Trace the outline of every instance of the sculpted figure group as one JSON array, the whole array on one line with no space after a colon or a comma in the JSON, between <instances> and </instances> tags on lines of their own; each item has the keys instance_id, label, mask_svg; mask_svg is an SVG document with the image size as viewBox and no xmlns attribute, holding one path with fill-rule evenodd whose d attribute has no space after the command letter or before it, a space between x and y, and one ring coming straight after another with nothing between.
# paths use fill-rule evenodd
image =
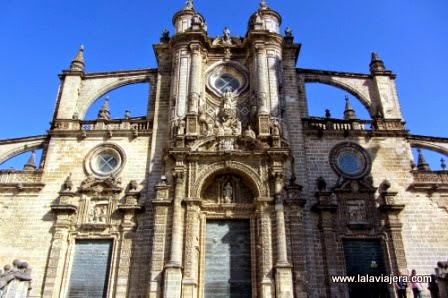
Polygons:
<instances>
[{"instance_id":1,"label":"sculpted figure group","mask_svg":"<svg viewBox=\"0 0 448 298\"><path fill-rule=\"evenodd\" d=\"M0 298L24 298L29 297L29 293L31 289L31 283L32 279L31 274L31 268L29 268L28 263L17 260L13 260L13 266L7 265L4 266L4 272L0 269Z\"/></svg>"}]
</instances>

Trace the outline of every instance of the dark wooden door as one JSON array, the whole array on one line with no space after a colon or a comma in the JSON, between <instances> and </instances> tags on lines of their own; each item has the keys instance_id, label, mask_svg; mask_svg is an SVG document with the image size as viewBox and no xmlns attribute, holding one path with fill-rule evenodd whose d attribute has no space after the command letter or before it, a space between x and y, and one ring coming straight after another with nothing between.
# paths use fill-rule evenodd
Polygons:
<instances>
[{"instance_id":1,"label":"dark wooden door","mask_svg":"<svg viewBox=\"0 0 448 298\"><path fill-rule=\"evenodd\" d=\"M385 265L380 240L373 239L363 240L354 239L352 240L345 240L343 241L347 275L351 276L364 275L375 276L386 275ZM349 283L350 298L389 298L387 284L379 282L375 282L371 283Z\"/></svg>"},{"instance_id":2,"label":"dark wooden door","mask_svg":"<svg viewBox=\"0 0 448 298\"><path fill-rule=\"evenodd\" d=\"M250 234L250 222L247 220L208 220L206 227L206 244L205 277L205 298L251 298L251 257Z\"/></svg>"}]
</instances>

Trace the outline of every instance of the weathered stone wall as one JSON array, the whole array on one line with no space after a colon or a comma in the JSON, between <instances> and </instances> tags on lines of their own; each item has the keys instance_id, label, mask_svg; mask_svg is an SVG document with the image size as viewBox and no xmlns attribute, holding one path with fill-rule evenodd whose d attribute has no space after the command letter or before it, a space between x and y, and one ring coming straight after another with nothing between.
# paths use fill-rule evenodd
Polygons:
<instances>
[{"instance_id":1,"label":"weathered stone wall","mask_svg":"<svg viewBox=\"0 0 448 298\"><path fill-rule=\"evenodd\" d=\"M33 289L31 293L32 297L40 297L46 268L50 255L50 248L53 232L54 216L50 207L58 197L58 193L67 176L72 172L72 179L75 191L86 177L84 169L84 160L86 156L93 148L104 143L104 138L88 138L81 141L76 138L52 138L48 149L42 182L46 185L39 193L4 192L0 193L0 224L1 228L0 247L0 264L8 264L14 259L20 259L28 262L33 270ZM149 141L149 137L140 137L132 140L128 138L112 138L105 141L109 143L113 143L123 148L126 153L126 162L122 171L118 176L122 179L123 188L132 180L136 180L139 185L139 190L146 188L145 183L147 177ZM140 228L142 233L148 233L148 222L145 229ZM139 247L137 243L134 252L139 253ZM141 247L142 251L147 249L145 244L145 248Z\"/></svg>"}]
</instances>

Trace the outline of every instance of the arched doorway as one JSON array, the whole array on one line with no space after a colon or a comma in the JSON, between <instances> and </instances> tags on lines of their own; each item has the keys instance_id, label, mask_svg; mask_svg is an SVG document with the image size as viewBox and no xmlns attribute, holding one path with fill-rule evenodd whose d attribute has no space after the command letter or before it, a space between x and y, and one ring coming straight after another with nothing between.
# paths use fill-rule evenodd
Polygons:
<instances>
[{"instance_id":1,"label":"arched doorway","mask_svg":"<svg viewBox=\"0 0 448 298\"><path fill-rule=\"evenodd\" d=\"M258 244L256 235L258 231L256 205L256 186L252 179L234 169L222 169L216 171L205 179L201 188L200 229L200 274L200 297L257 297L257 252L256 248Z\"/></svg>"}]
</instances>

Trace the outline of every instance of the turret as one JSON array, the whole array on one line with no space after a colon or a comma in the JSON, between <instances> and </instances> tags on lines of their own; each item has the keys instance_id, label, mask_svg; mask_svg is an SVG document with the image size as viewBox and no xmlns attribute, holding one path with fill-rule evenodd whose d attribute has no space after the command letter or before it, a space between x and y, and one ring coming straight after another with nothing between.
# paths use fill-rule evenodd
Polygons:
<instances>
[{"instance_id":1,"label":"turret","mask_svg":"<svg viewBox=\"0 0 448 298\"><path fill-rule=\"evenodd\" d=\"M207 27L206 26L204 17L200 14L194 9L193 0L188 0L185 7L180 11L175 14L173 18L173 24L175 28L175 33L181 33L191 31L198 31L202 30L207 31Z\"/></svg>"},{"instance_id":2,"label":"turret","mask_svg":"<svg viewBox=\"0 0 448 298\"><path fill-rule=\"evenodd\" d=\"M248 31L255 30L265 30L269 32L276 33L280 33L280 27L282 20L280 14L273 10L269 8L265 0L262 0L260 4L259 8L256 13L255 13L250 17L248 27Z\"/></svg>"},{"instance_id":3,"label":"turret","mask_svg":"<svg viewBox=\"0 0 448 298\"><path fill-rule=\"evenodd\" d=\"M252 64L257 68L253 70L257 75L253 82L252 90L257 95L258 115L257 126L260 137L270 136L270 132L271 120L281 120L282 108L283 104L281 101L281 91L283 83L282 54L284 38L279 34L279 30L281 23L281 16L276 12L269 8L265 0L262 0L258 10L250 17L249 22L247 37L253 48L253 59Z\"/></svg>"}]
</instances>

